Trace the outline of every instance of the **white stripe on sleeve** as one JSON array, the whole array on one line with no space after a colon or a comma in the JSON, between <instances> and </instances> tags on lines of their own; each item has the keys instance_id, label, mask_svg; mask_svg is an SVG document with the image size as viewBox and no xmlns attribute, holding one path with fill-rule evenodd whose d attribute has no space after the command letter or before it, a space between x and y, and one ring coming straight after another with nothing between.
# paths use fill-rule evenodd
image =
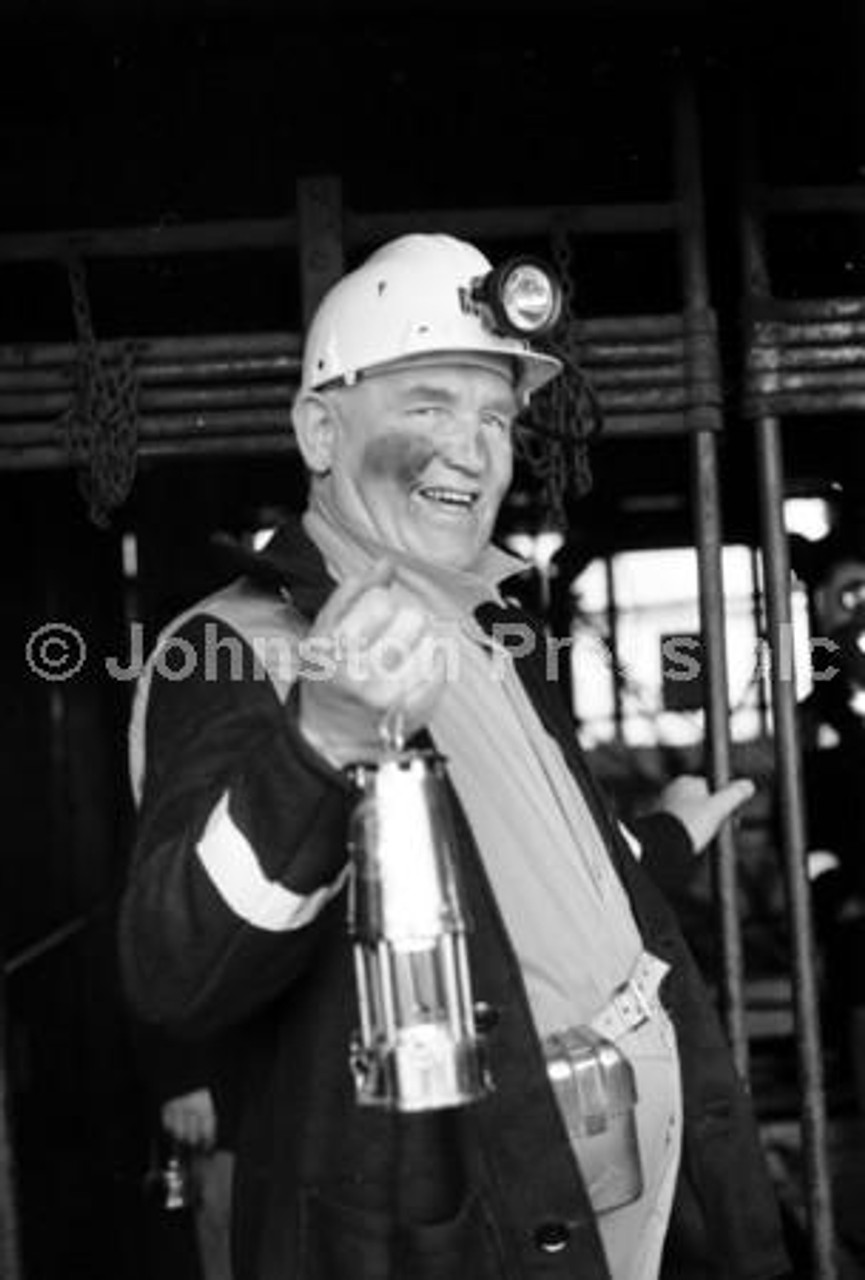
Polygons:
<instances>
[{"instance_id":1,"label":"white stripe on sleeve","mask_svg":"<svg viewBox=\"0 0 865 1280\"><path fill-rule=\"evenodd\" d=\"M629 828L619 820L619 826L620 832L628 846L635 859L639 861L642 857L643 850L641 843Z\"/></svg>"},{"instance_id":2,"label":"white stripe on sleeve","mask_svg":"<svg viewBox=\"0 0 865 1280\"><path fill-rule=\"evenodd\" d=\"M213 810L196 849L199 859L219 894L234 913L257 928L273 932L288 931L302 927L314 919L330 899L340 890L348 871L347 866L333 883L305 895L297 894L264 874L252 846L230 817L227 791Z\"/></svg>"}]
</instances>

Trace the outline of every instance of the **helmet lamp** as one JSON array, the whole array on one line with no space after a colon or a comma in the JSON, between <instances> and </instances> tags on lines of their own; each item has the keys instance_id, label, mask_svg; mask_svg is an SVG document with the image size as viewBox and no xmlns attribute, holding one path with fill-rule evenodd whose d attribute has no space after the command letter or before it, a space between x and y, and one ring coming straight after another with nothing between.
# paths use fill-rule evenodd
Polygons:
<instances>
[{"instance_id":1,"label":"helmet lamp","mask_svg":"<svg viewBox=\"0 0 865 1280\"><path fill-rule=\"evenodd\" d=\"M562 302L561 286L553 270L539 259L522 257L511 259L472 284L472 300L488 308L499 331L522 337L546 335L554 328L561 314Z\"/></svg>"}]
</instances>

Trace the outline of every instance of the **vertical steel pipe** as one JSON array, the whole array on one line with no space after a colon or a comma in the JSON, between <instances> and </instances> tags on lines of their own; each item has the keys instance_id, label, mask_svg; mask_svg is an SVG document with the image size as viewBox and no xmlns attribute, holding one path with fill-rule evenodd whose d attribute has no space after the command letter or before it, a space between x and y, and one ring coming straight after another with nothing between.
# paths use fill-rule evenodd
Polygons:
<instances>
[{"instance_id":1,"label":"vertical steel pipe","mask_svg":"<svg viewBox=\"0 0 865 1280\"><path fill-rule=\"evenodd\" d=\"M722 787L731 780L731 758L729 732L729 696L726 663L726 641L723 610L724 592L721 552L723 547L716 440L711 432L697 432L692 439L692 497L697 525L697 545L700 588L700 611L705 680L707 764L712 788ZM722 986L722 1007L734 1060L744 1082L749 1080L749 1052L745 1016L744 958L740 920L735 829L732 822L725 824L716 839L713 866L721 932Z\"/></svg>"},{"instance_id":2,"label":"vertical steel pipe","mask_svg":"<svg viewBox=\"0 0 865 1280\"><path fill-rule=\"evenodd\" d=\"M765 415L756 422L756 434L768 627L771 655L771 684L786 884L793 951L793 981L798 1061L802 1100L802 1140L805 1168L814 1280L833 1280L836 1276L832 1196L828 1165L826 1113L809 884L806 869L807 842L796 709L795 682L792 667L792 621L789 561L783 517L784 477L779 419Z\"/></svg>"},{"instance_id":3,"label":"vertical steel pipe","mask_svg":"<svg viewBox=\"0 0 865 1280\"><path fill-rule=\"evenodd\" d=\"M731 779L729 715L722 552L723 533L715 430L705 428L707 414L695 415L691 446L691 488L697 545L706 724L707 771L713 788L724 787ZM705 240L702 171L696 97L690 76L677 84L675 141L677 182L681 209L680 268L685 309L686 342L705 341L705 319L709 313L709 290ZM724 1017L734 1059L743 1080L748 1080L748 1044L745 1023L743 952L739 912L735 837L732 823L727 823L717 837L713 863L721 940L721 996Z\"/></svg>"},{"instance_id":4,"label":"vertical steel pipe","mask_svg":"<svg viewBox=\"0 0 865 1280\"><path fill-rule=\"evenodd\" d=\"M802 1099L801 1125L813 1280L836 1280L835 1231L828 1153L823 1064L815 970L810 894L806 870L807 839L792 654L792 618L789 557L783 514L784 470L780 420L766 412L757 416L755 430L767 624L771 655L771 686L785 883L792 944L792 971L799 1080ZM756 218L750 169L752 163L747 141L754 129L743 129L743 159L746 167L741 216L741 232L745 296L750 302L768 299L772 293L761 226Z\"/></svg>"},{"instance_id":5,"label":"vertical steel pipe","mask_svg":"<svg viewBox=\"0 0 865 1280\"><path fill-rule=\"evenodd\" d=\"M607 640L611 677L611 685L613 697L613 724L615 741L620 745L624 743L624 680L620 657L618 614L615 577L612 558L608 553L604 557L605 593L605 608L607 631Z\"/></svg>"}]
</instances>

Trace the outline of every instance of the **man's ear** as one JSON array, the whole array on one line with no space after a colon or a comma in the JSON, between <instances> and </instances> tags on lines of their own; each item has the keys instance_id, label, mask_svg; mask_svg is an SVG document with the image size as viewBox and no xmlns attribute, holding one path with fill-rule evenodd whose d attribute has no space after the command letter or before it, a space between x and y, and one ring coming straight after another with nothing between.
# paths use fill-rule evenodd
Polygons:
<instances>
[{"instance_id":1,"label":"man's ear","mask_svg":"<svg viewBox=\"0 0 865 1280\"><path fill-rule=\"evenodd\" d=\"M316 475L324 475L330 470L337 429L337 423L332 407L325 397L315 392L305 392L295 402L292 409L292 419L299 449L309 471Z\"/></svg>"}]
</instances>

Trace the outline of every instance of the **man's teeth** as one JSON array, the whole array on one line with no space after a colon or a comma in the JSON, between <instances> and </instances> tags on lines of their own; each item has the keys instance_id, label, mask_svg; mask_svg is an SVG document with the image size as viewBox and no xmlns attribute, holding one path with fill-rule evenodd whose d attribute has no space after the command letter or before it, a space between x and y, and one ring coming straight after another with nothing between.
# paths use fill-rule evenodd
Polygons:
<instances>
[{"instance_id":1,"label":"man's teeth","mask_svg":"<svg viewBox=\"0 0 865 1280\"><path fill-rule=\"evenodd\" d=\"M425 498L448 505L468 509L472 507L478 498L476 494L439 487L423 487L420 491Z\"/></svg>"}]
</instances>

